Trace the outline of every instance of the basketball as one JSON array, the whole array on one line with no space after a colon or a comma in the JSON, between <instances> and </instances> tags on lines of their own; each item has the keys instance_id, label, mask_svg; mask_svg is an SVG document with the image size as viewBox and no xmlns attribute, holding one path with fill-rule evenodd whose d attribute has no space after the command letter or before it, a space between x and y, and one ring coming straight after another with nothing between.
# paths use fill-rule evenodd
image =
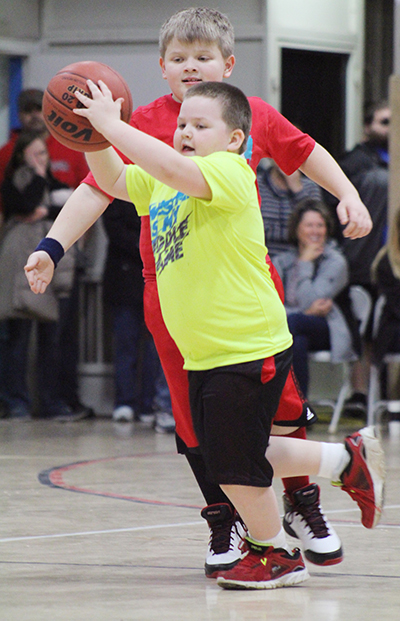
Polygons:
<instances>
[{"instance_id":1,"label":"basketball","mask_svg":"<svg viewBox=\"0 0 400 621\"><path fill-rule=\"evenodd\" d=\"M74 108L84 107L82 103L78 101L74 94L78 90L87 96L92 97L86 83L89 78L97 85L100 79L106 84L112 93L114 100L120 97L124 99L121 109L121 119L126 122L130 121L133 106L131 94L128 85L119 73L107 65L99 62L91 61L81 61L67 66L60 70L50 81L44 93L42 108L45 124L50 133L62 144L76 151L98 151L106 148L111 145L102 135L94 129L89 120L73 113Z\"/></svg>"}]
</instances>

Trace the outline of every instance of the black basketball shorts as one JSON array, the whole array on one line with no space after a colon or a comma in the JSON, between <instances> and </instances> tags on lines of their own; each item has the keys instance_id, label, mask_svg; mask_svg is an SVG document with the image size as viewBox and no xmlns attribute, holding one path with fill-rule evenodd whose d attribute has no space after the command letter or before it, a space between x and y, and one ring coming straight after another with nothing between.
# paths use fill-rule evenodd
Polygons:
<instances>
[{"instance_id":1,"label":"black basketball shorts","mask_svg":"<svg viewBox=\"0 0 400 621\"><path fill-rule=\"evenodd\" d=\"M225 366L203 371L189 371L189 395L194 427L210 480L218 484L231 484L261 487L268 487L272 484L273 470L265 455L268 444L271 426L292 361L292 352L291 348L269 358L245 363Z\"/></svg>"}]
</instances>

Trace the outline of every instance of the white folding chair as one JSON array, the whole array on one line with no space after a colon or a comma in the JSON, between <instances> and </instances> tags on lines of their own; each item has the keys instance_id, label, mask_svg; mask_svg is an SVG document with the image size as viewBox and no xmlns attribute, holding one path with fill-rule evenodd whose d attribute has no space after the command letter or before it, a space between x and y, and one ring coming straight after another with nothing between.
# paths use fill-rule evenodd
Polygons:
<instances>
[{"instance_id":1,"label":"white folding chair","mask_svg":"<svg viewBox=\"0 0 400 621\"><path fill-rule=\"evenodd\" d=\"M400 412L400 400L382 400L380 388L380 369L376 364L371 364L370 369L368 397L368 403L367 424L370 425L377 423L378 413L385 409L390 412ZM385 295L381 295L375 304L372 335L374 339L377 335L382 314L386 301ZM393 363L400 363L400 352L390 352L385 355L382 361L382 365L389 365Z\"/></svg>"},{"instance_id":2,"label":"white folding chair","mask_svg":"<svg viewBox=\"0 0 400 621\"><path fill-rule=\"evenodd\" d=\"M345 361L341 363L343 372L341 388L335 401L324 399L318 400L318 405L330 405L333 409L332 417L328 430L331 434L336 432L346 398L351 394L351 364ZM363 336L365 332L372 308L372 298L368 291L363 287L356 285L352 285L349 290L349 294L351 302L353 313L360 323L359 328L360 335ZM309 353L309 360L318 363L332 363L331 353L328 349Z\"/></svg>"}]
</instances>

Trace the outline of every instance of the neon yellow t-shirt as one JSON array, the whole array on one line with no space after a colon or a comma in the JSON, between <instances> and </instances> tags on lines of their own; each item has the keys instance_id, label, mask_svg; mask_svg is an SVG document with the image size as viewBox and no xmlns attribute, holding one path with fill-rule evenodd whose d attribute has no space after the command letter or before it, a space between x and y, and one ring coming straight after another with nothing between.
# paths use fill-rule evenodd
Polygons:
<instances>
[{"instance_id":1,"label":"neon yellow t-shirt","mask_svg":"<svg viewBox=\"0 0 400 621\"><path fill-rule=\"evenodd\" d=\"M155 256L159 297L165 324L185 359L184 367L189 370L202 370L260 359L276 354L290 347L292 339L287 326L286 313L274 286L265 259L267 251L264 242L264 229L256 190L254 173L242 157L226 152L218 152L205 157L193 157L211 188L212 200L203 200L187 196L157 181L137 166L128 166L126 179L128 193L140 216L150 214L153 252Z\"/></svg>"}]
</instances>

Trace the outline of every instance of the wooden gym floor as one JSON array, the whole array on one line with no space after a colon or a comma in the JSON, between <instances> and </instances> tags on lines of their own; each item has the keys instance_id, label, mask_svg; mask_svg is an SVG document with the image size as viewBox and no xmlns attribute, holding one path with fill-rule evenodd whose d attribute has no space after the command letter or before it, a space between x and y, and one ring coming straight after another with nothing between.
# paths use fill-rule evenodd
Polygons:
<instances>
[{"instance_id":1,"label":"wooden gym floor","mask_svg":"<svg viewBox=\"0 0 400 621\"><path fill-rule=\"evenodd\" d=\"M400 615L400 440L389 436L386 428L382 428L387 464L386 508L380 525L372 532L360 525L358 506L344 493L320 479L323 508L343 541L345 560L339 565L323 568L308 564L310 579L301 586L267 591L224 591L204 576L203 566L208 538L208 529L198 512L204 503L184 458L176 454L173 435L160 435L138 423L116 425L108 418L76 423L0 420L0 462L1 476L0 531L0 621L7 621L280 621L377 621L396 621ZM358 427L354 421L349 425L343 421L336 436L328 437L326 424L318 423L310 434L310 439L340 440ZM283 489L279 479L274 484L279 497Z\"/></svg>"}]
</instances>

